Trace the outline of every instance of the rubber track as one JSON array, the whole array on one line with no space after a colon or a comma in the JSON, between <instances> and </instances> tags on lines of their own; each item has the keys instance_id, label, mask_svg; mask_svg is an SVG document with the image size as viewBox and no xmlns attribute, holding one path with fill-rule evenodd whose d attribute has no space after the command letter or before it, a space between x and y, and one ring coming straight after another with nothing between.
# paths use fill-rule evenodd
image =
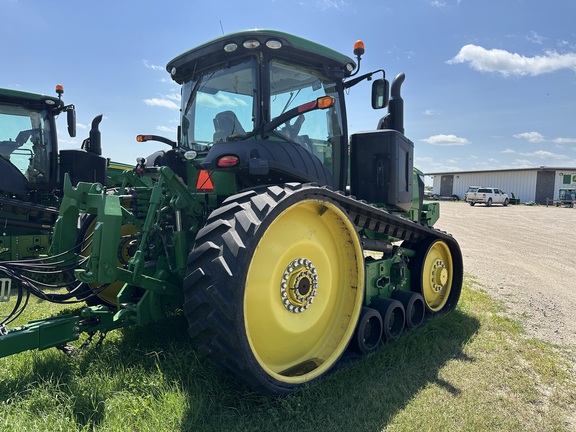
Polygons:
<instances>
[{"instance_id":1,"label":"rubber track","mask_svg":"<svg viewBox=\"0 0 576 432\"><path fill-rule=\"evenodd\" d=\"M184 281L184 311L189 323L189 332L200 356L205 357L215 364L229 371L240 380L263 394L287 394L294 390L294 386L274 380L262 371L251 353L246 341L242 310L243 293L234 292L229 288L234 285L234 280L244 276L255 246L251 241L264 219L279 203L288 198L298 201L298 195L306 193L306 199L330 200L339 204L349 215L354 224L407 242L415 246L437 239L442 239L450 246L456 271L455 282L461 284L462 264L460 249L457 242L449 235L441 231L417 223L330 189L312 184L298 184L294 183L248 191L228 198L221 207L212 212L203 228L199 231L193 248L188 257L188 275Z\"/></svg>"}]
</instances>

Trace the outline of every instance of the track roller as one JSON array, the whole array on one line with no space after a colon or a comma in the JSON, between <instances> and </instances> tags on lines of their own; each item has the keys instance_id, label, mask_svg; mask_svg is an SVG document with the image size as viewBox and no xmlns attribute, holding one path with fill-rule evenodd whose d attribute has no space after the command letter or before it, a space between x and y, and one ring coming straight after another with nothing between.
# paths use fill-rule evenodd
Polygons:
<instances>
[{"instance_id":1,"label":"track roller","mask_svg":"<svg viewBox=\"0 0 576 432\"><path fill-rule=\"evenodd\" d=\"M405 324L405 311L404 307L400 301L392 299L384 299L379 298L372 300L370 306L378 311L382 317L383 325L383 337L382 335L383 342L389 342L394 340L403 332Z\"/></svg>"},{"instance_id":2,"label":"track roller","mask_svg":"<svg viewBox=\"0 0 576 432\"><path fill-rule=\"evenodd\" d=\"M397 291L392 294L392 298L401 302L405 310L405 324L407 329L412 329L421 325L424 319L426 308L423 296L420 294L415 292L401 291Z\"/></svg>"},{"instance_id":3,"label":"track roller","mask_svg":"<svg viewBox=\"0 0 576 432\"><path fill-rule=\"evenodd\" d=\"M375 351L379 347L383 332L383 323L382 318L379 312L373 308L363 307L362 309L354 335L351 341L351 347L356 351L364 355L368 354Z\"/></svg>"}]
</instances>

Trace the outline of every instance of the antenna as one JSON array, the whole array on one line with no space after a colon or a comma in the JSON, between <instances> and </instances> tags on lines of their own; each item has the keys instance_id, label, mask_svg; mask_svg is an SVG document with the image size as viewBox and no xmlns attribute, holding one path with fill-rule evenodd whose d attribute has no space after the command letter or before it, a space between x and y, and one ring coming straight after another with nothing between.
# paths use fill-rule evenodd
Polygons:
<instances>
[{"instance_id":1,"label":"antenna","mask_svg":"<svg viewBox=\"0 0 576 432\"><path fill-rule=\"evenodd\" d=\"M222 21L221 20L219 21L222 33L224 36L223 24L222 26Z\"/></svg>"}]
</instances>

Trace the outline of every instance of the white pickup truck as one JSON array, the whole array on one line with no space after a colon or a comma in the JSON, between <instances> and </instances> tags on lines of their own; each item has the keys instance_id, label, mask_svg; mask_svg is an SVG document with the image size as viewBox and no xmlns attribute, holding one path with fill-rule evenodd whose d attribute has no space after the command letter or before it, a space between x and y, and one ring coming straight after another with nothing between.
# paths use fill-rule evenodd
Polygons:
<instances>
[{"instance_id":1,"label":"white pickup truck","mask_svg":"<svg viewBox=\"0 0 576 432\"><path fill-rule=\"evenodd\" d=\"M490 206L493 204L501 204L506 207L509 203L509 199L508 195L497 188L487 187L480 187L474 192L466 192L466 200L472 207L477 203L485 204L486 206Z\"/></svg>"}]
</instances>

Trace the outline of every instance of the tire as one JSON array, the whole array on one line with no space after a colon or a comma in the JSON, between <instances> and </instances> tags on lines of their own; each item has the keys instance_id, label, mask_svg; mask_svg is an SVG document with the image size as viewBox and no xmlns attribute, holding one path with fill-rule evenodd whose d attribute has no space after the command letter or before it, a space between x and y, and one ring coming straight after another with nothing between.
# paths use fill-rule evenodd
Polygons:
<instances>
[{"instance_id":1,"label":"tire","mask_svg":"<svg viewBox=\"0 0 576 432\"><path fill-rule=\"evenodd\" d=\"M377 350L382 340L383 328L383 323L382 318L379 312L373 308L363 307L351 343L351 348L361 354L366 355L371 353Z\"/></svg>"},{"instance_id":2,"label":"tire","mask_svg":"<svg viewBox=\"0 0 576 432\"><path fill-rule=\"evenodd\" d=\"M416 292L401 291L397 291L392 294L392 298L401 302L405 310L405 323L407 329L413 329L419 326L423 323L426 311L425 301L422 295Z\"/></svg>"},{"instance_id":3,"label":"tire","mask_svg":"<svg viewBox=\"0 0 576 432\"><path fill-rule=\"evenodd\" d=\"M403 331L405 326L405 311L401 302L397 300L377 298L372 300L370 306L377 310L382 317L383 329L382 342L391 342L397 339Z\"/></svg>"},{"instance_id":4,"label":"tire","mask_svg":"<svg viewBox=\"0 0 576 432\"><path fill-rule=\"evenodd\" d=\"M475 202L469 202L470 206L474 206L475 204Z\"/></svg>"},{"instance_id":5,"label":"tire","mask_svg":"<svg viewBox=\"0 0 576 432\"><path fill-rule=\"evenodd\" d=\"M188 259L188 269L184 284L184 311L189 324L189 332L200 356L207 358L259 392L270 395L288 394L304 384L322 376L331 369L343 353L352 337L361 312L364 294L364 265L361 244L353 223L338 205L322 194L322 187L292 184L249 191L229 198L210 215L205 226L200 230Z\"/></svg>"},{"instance_id":6,"label":"tire","mask_svg":"<svg viewBox=\"0 0 576 432\"><path fill-rule=\"evenodd\" d=\"M485 203L486 207L490 207L492 204L492 200L493 199L489 198L486 203L486 205Z\"/></svg>"},{"instance_id":7,"label":"tire","mask_svg":"<svg viewBox=\"0 0 576 432\"><path fill-rule=\"evenodd\" d=\"M424 299L425 304L428 314L434 314L451 311L456 307L461 292L463 271L460 249L452 251L445 241L436 239L423 244L416 254L411 267L414 277L413 291L420 293Z\"/></svg>"},{"instance_id":8,"label":"tire","mask_svg":"<svg viewBox=\"0 0 576 432\"><path fill-rule=\"evenodd\" d=\"M506 198L504 201L503 206L508 206L509 202L510 201Z\"/></svg>"}]
</instances>

